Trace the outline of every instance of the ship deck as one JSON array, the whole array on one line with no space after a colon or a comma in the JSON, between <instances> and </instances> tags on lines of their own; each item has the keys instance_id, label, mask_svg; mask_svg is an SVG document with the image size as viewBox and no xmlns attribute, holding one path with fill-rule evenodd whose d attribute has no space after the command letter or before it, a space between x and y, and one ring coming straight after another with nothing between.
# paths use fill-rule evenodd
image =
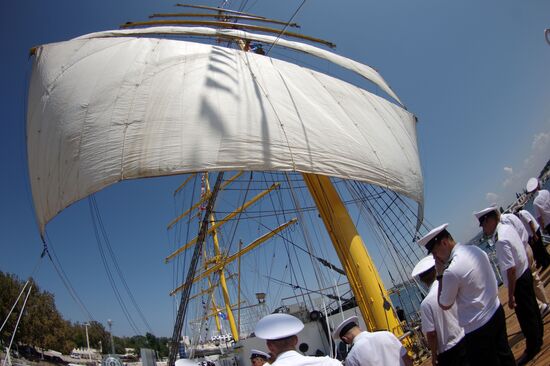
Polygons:
<instances>
[{"instance_id":1,"label":"ship deck","mask_svg":"<svg viewBox=\"0 0 550 366\"><path fill-rule=\"evenodd\" d=\"M501 286L499 290L499 297L503 306L505 311L508 336L508 340L517 361L525 349L525 339L521 331L516 317L514 311L508 308L507 291L505 287ZM546 366L550 365L550 314L548 314L543 318L544 328L544 340L542 348L540 352L532 361L527 364L529 366ZM543 273L539 273L548 295L550 296L550 266ZM421 362L421 366L431 366L431 359L429 358Z\"/></svg>"}]
</instances>

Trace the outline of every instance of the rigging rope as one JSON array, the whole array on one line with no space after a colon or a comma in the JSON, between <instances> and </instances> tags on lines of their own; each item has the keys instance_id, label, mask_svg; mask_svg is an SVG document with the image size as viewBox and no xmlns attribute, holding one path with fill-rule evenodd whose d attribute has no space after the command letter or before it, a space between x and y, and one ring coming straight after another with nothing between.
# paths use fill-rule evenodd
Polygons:
<instances>
[{"instance_id":1,"label":"rigging rope","mask_svg":"<svg viewBox=\"0 0 550 366\"><path fill-rule=\"evenodd\" d=\"M296 283L298 283L298 279L289 249L288 244L289 242L293 243L293 240L285 240L284 243L286 251L289 267L291 278L293 276ZM293 290L301 289L301 296L306 304L306 298L305 296L306 294L310 305L313 306L313 302L310 295L306 293L305 294L301 288L293 288ZM298 269L300 273L303 283L307 283L303 270L302 266L298 265ZM282 205L282 201L281 192L279 192L277 196L279 200L279 204ZM299 258L298 257L296 250L297 245L293 245L294 253L295 258ZM290 232L281 233L281 237L286 239L284 235L290 236ZM289 220L284 211L283 213L283 217L285 220ZM275 205L272 199L271 201L272 206L275 210ZM277 223L279 226L280 221L277 216ZM287 174L283 173L286 178ZM292 190L289 191L292 192Z\"/></svg>"},{"instance_id":2,"label":"rigging rope","mask_svg":"<svg viewBox=\"0 0 550 366\"><path fill-rule=\"evenodd\" d=\"M403 254L396 246L395 242L400 242L395 235L396 230L400 234L402 238L414 255L418 258L419 247L411 248L410 242L414 241L415 235L410 232L400 219L400 226L395 225L395 220L389 219L393 226L393 231L382 217L386 214L391 206L383 199L381 194L379 199L375 200L363 200L363 206L370 214L369 218L374 219L374 225L372 225L381 242L388 248L387 254L389 254L400 277L401 283L405 284L409 282L408 272L404 274L403 262L408 262L409 270L414 266L409 255ZM374 190L374 187L365 187L356 182L351 187L350 194L359 194L359 190L364 194L364 190ZM404 288L413 309L418 307L412 302L413 296L409 293L409 289L406 285ZM404 228L411 237L410 240L406 239L399 228ZM368 205L373 201L378 206L382 213ZM392 202L402 199L396 194L397 199L393 198ZM386 204L385 208L381 206L380 200ZM393 210L389 210L395 216L397 216ZM388 237L393 235L393 241ZM415 215L411 209L410 214ZM413 225L412 221L409 220L412 227ZM385 263L385 257L381 258ZM404 213L400 208L402 215ZM393 283L393 277L390 275Z\"/></svg>"},{"instance_id":3,"label":"rigging rope","mask_svg":"<svg viewBox=\"0 0 550 366\"><path fill-rule=\"evenodd\" d=\"M272 43L270 47L266 53L266 57L267 56L275 44L278 40L284 33L292 21L299 11L303 6L305 4L306 0L303 0L302 2L291 17L287 23L281 31L277 36L277 37Z\"/></svg>"},{"instance_id":4,"label":"rigging rope","mask_svg":"<svg viewBox=\"0 0 550 366\"><path fill-rule=\"evenodd\" d=\"M113 263L121 281L132 303L136 309L139 315L146 327L149 332L153 334L152 328L147 320L143 314L141 308L135 299L132 292L129 287L121 269L119 265L115 254L113 250L102 220L95 196L91 196L91 197L95 211L106 246L110 254Z\"/></svg>"},{"instance_id":5,"label":"rigging rope","mask_svg":"<svg viewBox=\"0 0 550 366\"><path fill-rule=\"evenodd\" d=\"M50 238L48 234L46 234L49 244L47 247L46 240L43 241L45 254L47 255L54 268L54 269L61 280L64 286L67 290L69 294L75 302L82 309L83 315L87 317L90 321L94 321L93 317L80 298L76 291L72 285L63 268L56 254ZM53 259L54 257L58 264ZM53 258L52 257L51 253L53 253Z\"/></svg>"},{"instance_id":6,"label":"rigging rope","mask_svg":"<svg viewBox=\"0 0 550 366\"><path fill-rule=\"evenodd\" d=\"M300 225L304 239L304 241L309 253L313 253L313 247L311 243L309 232L304 224L303 225L304 219L303 215L300 209L300 204L296 196L296 192L293 188L292 183L287 179L289 178L287 173L284 173L290 188L291 188L290 193L295 206L298 210L298 213ZM319 288L326 288L326 282L324 277L323 277L318 263L314 262L313 259L319 259L312 254L309 254L310 258L313 268L315 277ZM309 295L311 306L313 303Z\"/></svg>"},{"instance_id":7,"label":"rigging rope","mask_svg":"<svg viewBox=\"0 0 550 366\"><path fill-rule=\"evenodd\" d=\"M231 239L229 242L229 246L227 250L227 253L229 253L233 244L238 225L242 216L244 210L240 210L237 216L236 223L234 226L234 229L232 234ZM243 202L241 206L240 207L244 206L247 200L248 195L252 181L253 176L253 172L251 171L244 197L243 198Z\"/></svg>"},{"instance_id":8,"label":"rigging rope","mask_svg":"<svg viewBox=\"0 0 550 366\"><path fill-rule=\"evenodd\" d=\"M109 282L114 293L116 299L120 306L122 311L128 322L133 331L137 334L141 334L141 331L137 327L122 298L110 269L108 263L101 241L100 234L97 227L96 219L97 219L94 212L92 196L89 196L88 200L93 226L96 241L103 265L107 275Z\"/></svg>"}]
</instances>

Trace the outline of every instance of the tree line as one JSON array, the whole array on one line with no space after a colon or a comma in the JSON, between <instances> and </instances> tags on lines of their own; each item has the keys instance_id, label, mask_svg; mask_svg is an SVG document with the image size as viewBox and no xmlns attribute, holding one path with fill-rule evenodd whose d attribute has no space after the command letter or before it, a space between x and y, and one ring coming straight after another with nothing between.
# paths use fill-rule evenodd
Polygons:
<instances>
[{"instance_id":1,"label":"tree line","mask_svg":"<svg viewBox=\"0 0 550 366\"><path fill-rule=\"evenodd\" d=\"M42 291L31 278L32 289L14 339L13 348L23 345L55 350L69 355L73 348L87 348L85 324L77 322L73 323L64 319L55 306L54 295L46 291ZM167 345L170 338L164 337L157 337L149 332L144 335L137 335L130 337L113 337L116 354L125 354L125 348L134 348L138 356L141 348L147 348L154 349L160 357L167 357L168 353ZM20 280L14 275L0 271L0 324L3 323L19 294L24 286L24 282ZM88 328L88 335L91 348L102 349L104 354L110 353L111 347L109 333L102 324L96 321L90 321ZM8 346L19 316L25 295L22 296L0 334L0 345L3 349Z\"/></svg>"}]
</instances>

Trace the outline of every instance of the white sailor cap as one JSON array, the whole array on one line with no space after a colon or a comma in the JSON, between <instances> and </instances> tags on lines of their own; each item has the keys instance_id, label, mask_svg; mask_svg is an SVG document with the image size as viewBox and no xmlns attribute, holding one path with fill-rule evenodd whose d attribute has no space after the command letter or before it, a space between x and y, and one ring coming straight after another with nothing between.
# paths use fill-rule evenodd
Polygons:
<instances>
[{"instance_id":1,"label":"white sailor cap","mask_svg":"<svg viewBox=\"0 0 550 366\"><path fill-rule=\"evenodd\" d=\"M494 211L498 213L499 212L497 207L495 206L491 206L477 212L474 212L474 215L478 220L481 226L483 222L486 215Z\"/></svg>"},{"instance_id":2,"label":"white sailor cap","mask_svg":"<svg viewBox=\"0 0 550 366\"><path fill-rule=\"evenodd\" d=\"M252 349L250 353L250 359L252 359L258 357L266 359L266 360L270 358L270 355L267 353L259 350L253 349Z\"/></svg>"},{"instance_id":3,"label":"white sailor cap","mask_svg":"<svg viewBox=\"0 0 550 366\"><path fill-rule=\"evenodd\" d=\"M282 313L274 313L276 314L271 314L264 317L258 322L255 328L255 335L259 338L269 340L274 340L286 338L297 334L304 328L304 324L297 318L291 315Z\"/></svg>"},{"instance_id":4,"label":"white sailor cap","mask_svg":"<svg viewBox=\"0 0 550 366\"><path fill-rule=\"evenodd\" d=\"M177 360L176 359L175 366L197 366L198 364L198 363L186 358L182 358Z\"/></svg>"},{"instance_id":5,"label":"white sailor cap","mask_svg":"<svg viewBox=\"0 0 550 366\"><path fill-rule=\"evenodd\" d=\"M429 255L418 262L414 268L411 274L412 277L415 277L429 270L434 267L435 267L435 260L433 256Z\"/></svg>"},{"instance_id":6,"label":"white sailor cap","mask_svg":"<svg viewBox=\"0 0 550 366\"><path fill-rule=\"evenodd\" d=\"M439 234L445 231L446 231L446 229L449 224L445 223L433 229L428 233L426 235L419 239L417 243L421 246L425 247L428 251L428 254L430 254L432 249L434 245L439 239Z\"/></svg>"},{"instance_id":7,"label":"white sailor cap","mask_svg":"<svg viewBox=\"0 0 550 366\"><path fill-rule=\"evenodd\" d=\"M539 185L539 181L538 178L532 177L527 181L526 188L527 192L530 193L534 191L538 186Z\"/></svg>"},{"instance_id":8,"label":"white sailor cap","mask_svg":"<svg viewBox=\"0 0 550 366\"><path fill-rule=\"evenodd\" d=\"M352 328L359 325L358 317L357 316L353 316L351 317L346 319L341 323L338 326L333 332L332 335L333 339L339 339Z\"/></svg>"}]
</instances>

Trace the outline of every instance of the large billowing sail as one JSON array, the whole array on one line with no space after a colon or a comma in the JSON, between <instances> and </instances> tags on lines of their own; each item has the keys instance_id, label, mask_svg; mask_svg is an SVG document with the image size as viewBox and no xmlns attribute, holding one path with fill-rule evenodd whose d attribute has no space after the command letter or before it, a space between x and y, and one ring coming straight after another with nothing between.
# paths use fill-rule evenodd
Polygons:
<instances>
[{"instance_id":1,"label":"large billowing sail","mask_svg":"<svg viewBox=\"0 0 550 366\"><path fill-rule=\"evenodd\" d=\"M422 177L416 142L415 117L400 106L343 81L293 64L268 57L217 46L167 39L123 37L79 39L42 46L36 49L29 94L27 122L29 172L37 218L42 234L47 222L68 205L120 180L203 171L228 170L270 170L306 172L374 183L405 194L419 202L423 199Z\"/></svg>"}]
</instances>

